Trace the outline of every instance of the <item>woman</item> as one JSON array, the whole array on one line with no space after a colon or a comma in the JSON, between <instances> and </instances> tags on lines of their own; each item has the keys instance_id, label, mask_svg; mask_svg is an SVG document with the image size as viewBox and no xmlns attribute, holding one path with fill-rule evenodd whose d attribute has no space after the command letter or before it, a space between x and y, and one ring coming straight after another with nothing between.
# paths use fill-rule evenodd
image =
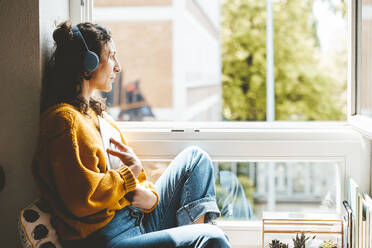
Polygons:
<instances>
[{"instance_id":1,"label":"woman","mask_svg":"<svg viewBox=\"0 0 372 248\"><path fill-rule=\"evenodd\" d=\"M118 130L113 120L104 111L106 106L102 100L94 96L95 91L110 92L116 75L121 69L116 56L115 45L108 30L96 24L82 23L72 27L69 23L65 22L58 26L53 35L56 44L50 71L51 77L46 80L42 100L42 113L40 123L39 145L34 158L33 172L43 197L52 210L54 225L64 247L230 247L226 237L220 229L213 225L207 224L217 218L220 214L215 201L215 194L212 163L208 155L197 147L187 148L177 156L155 185L147 181L145 172L140 161L121 134L121 140L111 140L120 151L107 149L110 154L119 158L123 162L120 168L107 171L104 151L99 131L98 116L102 117Z\"/></svg>"}]
</instances>

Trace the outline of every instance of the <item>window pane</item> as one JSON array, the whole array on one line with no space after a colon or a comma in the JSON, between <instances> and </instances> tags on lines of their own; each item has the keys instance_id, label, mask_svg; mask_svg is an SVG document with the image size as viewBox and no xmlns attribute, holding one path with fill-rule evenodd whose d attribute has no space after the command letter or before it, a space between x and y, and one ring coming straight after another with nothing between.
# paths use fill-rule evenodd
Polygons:
<instances>
[{"instance_id":1,"label":"window pane","mask_svg":"<svg viewBox=\"0 0 372 248\"><path fill-rule=\"evenodd\" d=\"M112 0L106 1L96 0L93 15L94 21L108 27L112 32L122 69L113 86L113 92L103 93L110 106L109 112L118 120L143 121L266 121L267 42L266 37L267 10L266 1L211 0L181 1L122 1ZM273 55L275 95L275 120L298 121L325 120L346 120L347 43L346 1L338 0L319 0L305 1L271 0L273 7Z\"/></svg>"},{"instance_id":2,"label":"window pane","mask_svg":"<svg viewBox=\"0 0 372 248\"><path fill-rule=\"evenodd\" d=\"M331 213L336 211L338 186L340 183L338 179L338 175L337 162L224 162L214 161L216 185L216 190L217 202L222 214L222 219L231 220L252 220L261 219L264 211L291 212ZM169 162L152 162L146 161L144 165L151 181L156 182L156 181L169 164Z\"/></svg>"},{"instance_id":3,"label":"window pane","mask_svg":"<svg viewBox=\"0 0 372 248\"><path fill-rule=\"evenodd\" d=\"M367 0L362 0L362 10L361 39L361 49L359 53L361 57L361 76L358 81L358 85L357 89L359 94L357 99L359 108L357 112L360 114L371 117L372 115L372 99L371 95L372 91L372 83L371 85L372 75L371 69L372 67L372 51L371 47L372 37L372 2Z\"/></svg>"}]
</instances>

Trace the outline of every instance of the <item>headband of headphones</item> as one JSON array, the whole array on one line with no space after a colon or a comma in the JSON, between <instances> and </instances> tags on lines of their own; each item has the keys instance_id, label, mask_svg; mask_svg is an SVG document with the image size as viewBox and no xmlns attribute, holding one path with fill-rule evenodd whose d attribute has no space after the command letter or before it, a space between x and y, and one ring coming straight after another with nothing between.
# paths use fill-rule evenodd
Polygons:
<instances>
[{"instance_id":1,"label":"headband of headphones","mask_svg":"<svg viewBox=\"0 0 372 248\"><path fill-rule=\"evenodd\" d=\"M90 51L81 32L79 30L77 26L73 26L72 31L73 32L73 36L78 38L84 43L85 51L83 57L83 66L86 72L92 72L96 70L98 66L99 62L99 58L96 53L95 53L92 51Z\"/></svg>"}]
</instances>

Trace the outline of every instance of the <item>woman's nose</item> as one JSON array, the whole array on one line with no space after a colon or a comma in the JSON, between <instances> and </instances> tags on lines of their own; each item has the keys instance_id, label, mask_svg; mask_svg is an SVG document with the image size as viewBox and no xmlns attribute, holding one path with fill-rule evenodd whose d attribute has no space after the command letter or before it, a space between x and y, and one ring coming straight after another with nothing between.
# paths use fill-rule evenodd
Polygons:
<instances>
[{"instance_id":1,"label":"woman's nose","mask_svg":"<svg viewBox=\"0 0 372 248\"><path fill-rule=\"evenodd\" d=\"M121 68L119 64L117 62L116 65L114 67L114 71L115 73L119 73L121 70Z\"/></svg>"}]
</instances>

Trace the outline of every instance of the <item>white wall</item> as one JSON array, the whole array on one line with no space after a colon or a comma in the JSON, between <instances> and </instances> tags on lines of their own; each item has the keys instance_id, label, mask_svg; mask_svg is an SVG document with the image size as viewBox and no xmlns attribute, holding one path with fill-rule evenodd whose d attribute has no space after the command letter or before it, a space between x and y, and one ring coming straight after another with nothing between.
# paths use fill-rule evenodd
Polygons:
<instances>
[{"instance_id":1,"label":"white wall","mask_svg":"<svg viewBox=\"0 0 372 248\"><path fill-rule=\"evenodd\" d=\"M0 134L0 164L5 170L6 181L4 190L0 192L0 247L21 247L17 230L17 218L20 210L34 200L37 196L37 191L31 173L31 162L36 142L38 129L42 63L48 55L52 46L52 40L51 35L54 28L54 20L68 19L68 0L19 0L15 1L0 1L0 80L1 84L0 95L0 119L1 123Z\"/></svg>"},{"instance_id":2,"label":"white wall","mask_svg":"<svg viewBox=\"0 0 372 248\"><path fill-rule=\"evenodd\" d=\"M201 86L201 84L211 85L217 85L221 84L219 75L221 74L220 62L221 58L220 45L220 41L214 37L199 23L197 19L187 12L184 14L185 20L182 30L182 46L184 50L184 55L181 60L182 62L181 66L184 67L186 84L189 85Z\"/></svg>"},{"instance_id":3,"label":"white wall","mask_svg":"<svg viewBox=\"0 0 372 248\"><path fill-rule=\"evenodd\" d=\"M215 27L219 28L220 26L220 13L221 1L219 0L209 1L211 0L196 0L196 3L202 8L205 13L210 19Z\"/></svg>"}]
</instances>

